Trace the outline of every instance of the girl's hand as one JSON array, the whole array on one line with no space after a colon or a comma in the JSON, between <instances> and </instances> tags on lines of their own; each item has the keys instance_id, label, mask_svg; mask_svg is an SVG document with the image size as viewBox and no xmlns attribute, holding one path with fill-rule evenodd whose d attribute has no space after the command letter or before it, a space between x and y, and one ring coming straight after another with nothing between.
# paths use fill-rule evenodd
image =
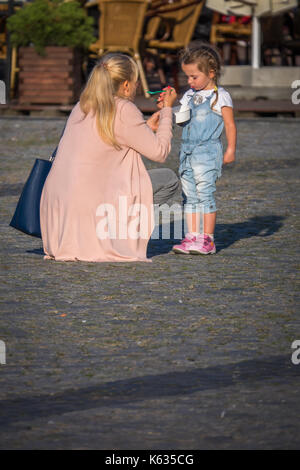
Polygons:
<instances>
[{"instance_id":1,"label":"girl's hand","mask_svg":"<svg viewBox=\"0 0 300 470\"><path fill-rule=\"evenodd\" d=\"M164 93L161 93L157 101L157 105L159 109L162 109L164 107L172 107L177 98L177 94L174 88L173 88L169 86L169 87L164 88Z\"/></svg>"},{"instance_id":2,"label":"girl's hand","mask_svg":"<svg viewBox=\"0 0 300 470\"><path fill-rule=\"evenodd\" d=\"M160 117L160 113L161 112L157 111L146 121L147 125L151 128L153 132L156 132L158 128L159 124Z\"/></svg>"},{"instance_id":3,"label":"girl's hand","mask_svg":"<svg viewBox=\"0 0 300 470\"><path fill-rule=\"evenodd\" d=\"M232 163L235 161L235 152L233 150L227 149L224 155L223 159L223 163L224 165Z\"/></svg>"}]
</instances>

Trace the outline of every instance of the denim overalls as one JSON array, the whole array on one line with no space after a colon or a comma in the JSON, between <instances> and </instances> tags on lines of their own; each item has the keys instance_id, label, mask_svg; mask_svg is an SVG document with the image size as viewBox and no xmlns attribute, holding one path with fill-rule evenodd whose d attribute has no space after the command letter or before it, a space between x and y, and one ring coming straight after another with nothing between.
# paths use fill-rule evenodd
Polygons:
<instances>
[{"instance_id":1,"label":"denim overalls","mask_svg":"<svg viewBox=\"0 0 300 470\"><path fill-rule=\"evenodd\" d=\"M216 188L216 181L221 175L223 156L222 144L220 139L224 126L223 118L215 112L211 110L210 103L212 95L208 96L204 102L196 105L193 100L195 93L189 101L189 105L191 112L191 117L183 126L179 173L181 180L184 197L184 211L188 213L199 212L209 213L217 211L214 195Z\"/></svg>"}]
</instances>

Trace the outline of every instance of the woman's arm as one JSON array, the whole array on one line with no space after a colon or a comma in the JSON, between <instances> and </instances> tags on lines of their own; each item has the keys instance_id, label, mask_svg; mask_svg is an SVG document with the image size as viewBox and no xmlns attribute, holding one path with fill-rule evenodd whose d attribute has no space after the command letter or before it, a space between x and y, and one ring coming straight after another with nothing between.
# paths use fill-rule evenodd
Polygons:
<instances>
[{"instance_id":1,"label":"woman's arm","mask_svg":"<svg viewBox=\"0 0 300 470\"><path fill-rule=\"evenodd\" d=\"M156 112L150 116L150 118L146 121L148 126L149 126L152 131L155 132L158 130L160 116L160 112L158 111Z\"/></svg>"},{"instance_id":2,"label":"woman's arm","mask_svg":"<svg viewBox=\"0 0 300 470\"><path fill-rule=\"evenodd\" d=\"M228 164L235 161L236 141L236 137L237 133L234 118L233 107L225 106L221 109L224 122L226 136L227 142L227 148L224 154L223 161L224 164Z\"/></svg>"},{"instance_id":3,"label":"woman's arm","mask_svg":"<svg viewBox=\"0 0 300 470\"><path fill-rule=\"evenodd\" d=\"M164 162L169 154L171 148L172 128L172 105L177 97L174 89L166 91L164 99L164 106L159 113L159 120L156 135L145 120L142 114L136 106L130 101L120 103L120 107L118 110L119 115L115 117L119 123L116 129L116 136L120 138L120 144L128 146L149 159L160 162Z\"/></svg>"},{"instance_id":4,"label":"woman's arm","mask_svg":"<svg viewBox=\"0 0 300 470\"><path fill-rule=\"evenodd\" d=\"M139 109L132 103L130 101L121 104L120 115L120 124L116 128L116 137L120 144L131 148L149 159L160 162L164 162L169 154L171 148L172 128L172 112L171 108L164 108L160 113L159 125L156 134L152 130L148 125Z\"/></svg>"}]
</instances>

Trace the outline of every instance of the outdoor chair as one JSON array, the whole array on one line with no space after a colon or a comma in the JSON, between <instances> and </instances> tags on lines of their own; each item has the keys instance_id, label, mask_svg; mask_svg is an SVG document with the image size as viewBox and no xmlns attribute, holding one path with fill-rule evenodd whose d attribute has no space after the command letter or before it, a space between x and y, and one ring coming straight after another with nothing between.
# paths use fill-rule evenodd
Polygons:
<instances>
[{"instance_id":1,"label":"outdoor chair","mask_svg":"<svg viewBox=\"0 0 300 470\"><path fill-rule=\"evenodd\" d=\"M222 46L225 44L230 44L232 52L238 55L238 47L239 41L244 41L249 45L251 37L252 31L252 27L251 23L245 24L241 23L238 21L230 23L221 22L221 16L218 12L214 12L213 17L211 28L210 37L210 43L214 45Z\"/></svg>"},{"instance_id":2,"label":"outdoor chair","mask_svg":"<svg viewBox=\"0 0 300 470\"><path fill-rule=\"evenodd\" d=\"M144 38L146 42L146 50L154 56L158 62L161 73L160 59L165 60L167 56L174 55L181 49L187 46L190 42L192 38L204 4L204 0L188 1L190 0L178 0L177 2L161 6L148 12L149 20L147 30ZM177 68L177 62L173 67L174 86L178 89ZM156 37L160 28L164 28L165 34L160 38Z\"/></svg>"},{"instance_id":3,"label":"outdoor chair","mask_svg":"<svg viewBox=\"0 0 300 470\"><path fill-rule=\"evenodd\" d=\"M7 55L6 35L4 31L3 33L0 33L0 60L5 60Z\"/></svg>"},{"instance_id":4,"label":"outdoor chair","mask_svg":"<svg viewBox=\"0 0 300 470\"><path fill-rule=\"evenodd\" d=\"M17 47L8 47L8 37L6 25L6 21L9 15L9 7L8 3L2 3L0 6L0 60L5 65L4 72L6 68L9 73L5 77L9 91L9 97L12 98L14 97L16 85L16 76L19 70L17 66ZM14 10L20 9L20 5L14 6Z\"/></svg>"},{"instance_id":5,"label":"outdoor chair","mask_svg":"<svg viewBox=\"0 0 300 470\"><path fill-rule=\"evenodd\" d=\"M7 56L7 40L6 23L6 19L8 15L8 5L6 4L0 4L0 60L6 60Z\"/></svg>"},{"instance_id":6,"label":"outdoor chair","mask_svg":"<svg viewBox=\"0 0 300 470\"><path fill-rule=\"evenodd\" d=\"M139 70L142 86L146 98L150 97L147 93L149 90L140 55L140 44L142 37L145 16L150 0L99 0L98 6L100 11L99 30L99 40L90 46L91 58L98 58L108 52L120 52L129 54L136 60Z\"/></svg>"}]
</instances>

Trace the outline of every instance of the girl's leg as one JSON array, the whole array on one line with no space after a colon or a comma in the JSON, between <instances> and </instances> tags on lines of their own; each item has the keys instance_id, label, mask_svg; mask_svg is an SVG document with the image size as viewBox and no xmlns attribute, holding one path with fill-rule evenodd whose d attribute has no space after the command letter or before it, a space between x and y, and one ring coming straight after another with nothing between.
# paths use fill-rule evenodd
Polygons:
<instances>
[{"instance_id":1,"label":"girl's leg","mask_svg":"<svg viewBox=\"0 0 300 470\"><path fill-rule=\"evenodd\" d=\"M213 254L217 251L214 242L214 234L216 222L216 205L214 195L216 188L217 171L216 171L214 159L206 159L198 165L195 165L194 170L195 179L197 184L197 192L200 203L203 209L203 229L201 234L196 237L196 241L190 246L189 251L192 254Z\"/></svg>"},{"instance_id":2,"label":"girl's leg","mask_svg":"<svg viewBox=\"0 0 300 470\"><path fill-rule=\"evenodd\" d=\"M194 212L192 213L186 213L185 216L186 220L187 228L188 233L191 233L195 235L200 233L201 227L201 215L203 215L199 212Z\"/></svg>"},{"instance_id":3,"label":"girl's leg","mask_svg":"<svg viewBox=\"0 0 300 470\"><path fill-rule=\"evenodd\" d=\"M198 212L193 213L186 213L185 218L186 216L187 229L188 233L196 234L205 233L203 234L213 235L215 230L216 220L216 212L209 213L203 214L204 222L202 226L201 220L202 213ZM203 229L201 231L201 224Z\"/></svg>"},{"instance_id":4,"label":"girl's leg","mask_svg":"<svg viewBox=\"0 0 300 470\"><path fill-rule=\"evenodd\" d=\"M200 227L203 226L202 213L197 211L197 207L199 202L197 194L197 190L192 169L188 158L186 161L184 167L179 170L181 179L183 195L184 195L184 215L186 224L184 237L180 244L172 246L175 253L185 254L189 254L189 246L196 240L196 236L200 233Z\"/></svg>"},{"instance_id":5,"label":"girl's leg","mask_svg":"<svg viewBox=\"0 0 300 470\"><path fill-rule=\"evenodd\" d=\"M204 233L210 235L208 236L213 236L214 234L216 222L216 212L211 212L213 213L208 213L204 214Z\"/></svg>"}]
</instances>

